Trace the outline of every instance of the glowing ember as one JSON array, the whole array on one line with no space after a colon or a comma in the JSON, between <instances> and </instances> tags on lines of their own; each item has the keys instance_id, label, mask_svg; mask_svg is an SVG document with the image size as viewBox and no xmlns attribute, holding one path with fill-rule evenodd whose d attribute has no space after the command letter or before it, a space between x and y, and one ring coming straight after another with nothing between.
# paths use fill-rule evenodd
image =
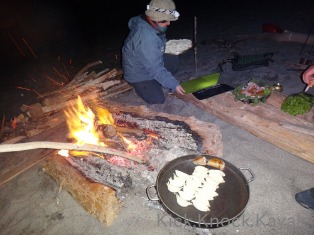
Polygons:
<instances>
[{"instance_id":1,"label":"glowing ember","mask_svg":"<svg viewBox=\"0 0 314 235\"><path fill-rule=\"evenodd\" d=\"M136 144L133 144L131 140L129 140L120 134L119 135L122 139L127 145L127 149L130 150L132 150L136 149Z\"/></svg>"}]
</instances>

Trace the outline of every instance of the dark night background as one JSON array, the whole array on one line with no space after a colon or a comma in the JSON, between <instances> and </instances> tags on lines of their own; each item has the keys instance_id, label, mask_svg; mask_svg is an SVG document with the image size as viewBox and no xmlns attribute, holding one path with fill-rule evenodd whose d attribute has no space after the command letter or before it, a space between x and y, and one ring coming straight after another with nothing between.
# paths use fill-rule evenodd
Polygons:
<instances>
[{"instance_id":1,"label":"dark night background","mask_svg":"<svg viewBox=\"0 0 314 235\"><path fill-rule=\"evenodd\" d=\"M33 86L30 81L43 79L39 73L34 73L34 68L40 68L47 71L54 66L54 62L61 61L68 64L71 59L71 65L74 73L87 64L99 60L107 62L109 67L119 66L119 62L115 56L119 54L123 41L128 32L128 20L133 16L144 13L149 0L119 1L98 1L94 0L84 1L66 1L14 0L10 1L1 1L0 6L0 56L1 69L0 86L6 93L2 92L1 99L6 99L5 94L11 91L16 91L16 86ZM302 2L313 2L309 0L293 1L283 3L274 1L238 1L224 0L204 1L200 0L194 1L178 0L174 2L181 16L178 21L172 23L167 32L168 39L184 38L193 39L193 31L194 17L197 17L199 37L202 41L202 35L208 36L219 31L227 31L230 27L235 33L233 37L237 35L259 33L263 32L261 26L264 22L259 20L263 18L268 20L292 31L307 33L310 25L304 23L304 29L296 28L292 25L285 25L285 17L294 17L296 21L303 21ZM249 23L252 25L252 21L256 26L252 32L252 27L239 32L236 25ZM215 25L207 34L207 24ZM280 8L284 8L288 15L282 15ZM308 12L314 10L313 9L304 9ZM34 51L34 55L29 48Z\"/></svg>"},{"instance_id":2,"label":"dark night background","mask_svg":"<svg viewBox=\"0 0 314 235\"><path fill-rule=\"evenodd\" d=\"M97 45L108 48L121 46L123 38L128 33L127 23L129 18L144 12L149 1L147 0L125 1L58 1L14 0L1 3L0 21L1 39L1 64L7 67L17 63L22 65L33 57L28 49L23 50L26 55L23 56L15 44L18 44L21 48L26 46L23 38L35 52L39 60L49 56L57 56L59 55L72 57L76 56L83 51L89 51ZM226 16L235 15L238 8L250 17L250 9L256 9L257 2L251 1L192 1L176 0L177 9L181 15L179 21L173 23L167 32L168 37L176 37L183 38L183 36L191 38L193 34L193 19L196 15L201 23L203 18L209 21L218 21L223 22ZM264 1L259 8L266 13L267 7L277 3L273 3L269 6ZM187 31L185 35L179 35L183 30Z\"/></svg>"}]
</instances>

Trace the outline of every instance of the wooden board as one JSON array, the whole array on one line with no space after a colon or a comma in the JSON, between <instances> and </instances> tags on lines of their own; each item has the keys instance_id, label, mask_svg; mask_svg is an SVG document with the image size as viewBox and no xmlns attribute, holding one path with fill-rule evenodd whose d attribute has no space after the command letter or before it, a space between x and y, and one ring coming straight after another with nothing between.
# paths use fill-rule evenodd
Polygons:
<instances>
[{"instance_id":1,"label":"wooden board","mask_svg":"<svg viewBox=\"0 0 314 235\"><path fill-rule=\"evenodd\" d=\"M43 170L59 183L60 187L62 187L68 191L81 205L88 213L94 216L102 223L106 226L110 226L114 220L118 215L121 205L118 199L117 199L115 190L100 183L92 182L82 175L79 171L74 168L62 157L57 154L54 154L47 158L46 163L43 168Z\"/></svg>"},{"instance_id":2,"label":"wooden board","mask_svg":"<svg viewBox=\"0 0 314 235\"><path fill-rule=\"evenodd\" d=\"M54 151L48 150L44 150L40 149L40 150L36 149L38 150L25 151L17 153L16 152L4 153L0 153L0 185L1 185L9 181L15 177L33 166L41 161L52 153Z\"/></svg>"},{"instance_id":3,"label":"wooden board","mask_svg":"<svg viewBox=\"0 0 314 235\"><path fill-rule=\"evenodd\" d=\"M282 102L286 96L275 92L271 94L266 103L261 103L255 106L235 100L233 95L231 92L227 92L204 100L199 100L190 94L184 96L178 95L179 98L192 103L208 112L229 123L237 126L266 141L297 156L302 158L310 162L314 163L314 112L313 108L307 115L292 116L280 110L280 107Z\"/></svg>"},{"instance_id":4,"label":"wooden board","mask_svg":"<svg viewBox=\"0 0 314 235\"><path fill-rule=\"evenodd\" d=\"M23 172L52 154L56 150L46 149L35 149L31 150L16 152L8 152L0 153L0 185L1 185L7 182ZM43 140L58 141L56 140L62 141L66 141L66 124L64 123L52 128L48 128L44 131L37 135L30 137L25 136L17 142L27 142ZM11 142L6 140L5 144L9 144Z\"/></svg>"}]
</instances>

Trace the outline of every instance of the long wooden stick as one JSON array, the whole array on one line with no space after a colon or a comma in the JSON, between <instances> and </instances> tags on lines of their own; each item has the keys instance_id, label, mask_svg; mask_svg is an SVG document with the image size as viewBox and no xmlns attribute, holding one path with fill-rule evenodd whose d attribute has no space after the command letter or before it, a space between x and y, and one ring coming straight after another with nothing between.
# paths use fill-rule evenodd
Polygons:
<instances>
[{"instance_id":1,"label":"long wooden stick","mask_svg":"<svg viewBox=\"0 0 314 235\"><path fill-rule=\"evenodd\" d=\"M35 141L33 142L22 143L10 144L0 144L0 152L12 152L28 150L35 149L47 148L48 149L63 149L72 150L89 151L110 154L115 155L126 158L133 161L143 164L148 164L148 162L139 157L131 155L126 152L121 151L116 149L109 148L96 145L79 145L71 143L54 142L44 141Z\"/></svg>"},{"instance_id":2,"label":"long wooden stick","mask_svg":"<svg viewBox=\"0 0 314 235\"><path fill-rule=\"evenodd\" d=\"M195 77L197 77L198 69L197 53L197 17L194 17L194 55L195 71Z\"/></svg>"}]
</instances>

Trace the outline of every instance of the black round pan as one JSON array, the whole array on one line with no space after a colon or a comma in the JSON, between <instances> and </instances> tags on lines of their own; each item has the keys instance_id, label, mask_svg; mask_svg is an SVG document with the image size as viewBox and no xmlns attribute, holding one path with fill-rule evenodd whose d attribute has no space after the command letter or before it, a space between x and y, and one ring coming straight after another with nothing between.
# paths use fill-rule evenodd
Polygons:
<instances>
[{"instance_id":1,"label":"black round pan","mask_svg":"<svg viewBox=\"0 0 314 235\"><path fill-rule=\"evenodd\" d=\"M249 199L249 188L248 183L254 179L254 176L250 169L244 168L238 168L224 159L222 159L225 163L225 167L223 171L225 174L224 178L225 182L219 185L217 191L218 195L210 203L210 212L203 212L198 210L192 205L185 207L181 207L177 202L175 194L169 191L166 184L169 179L173 176L175 170L179 170L188 174L192 174L196 165L192 162L198 155L189 155L177 158L169 162L162 168L157 177L156 185L148 187L147 190L148 191L150 187L155 187L158 195L158 199L166 211L175 218L181 221L181 222L202 227L218 227L230 223L241 215L245 209ZM251 174L253 178L247 180L240 170L248 170ZM202 155L208 159L215 158L220 158L208 155ZM153 199L149 196L149 192L147 192L148 198ZM210 170L214 167L207 166Z\"/></svg>"}]
</instances>

